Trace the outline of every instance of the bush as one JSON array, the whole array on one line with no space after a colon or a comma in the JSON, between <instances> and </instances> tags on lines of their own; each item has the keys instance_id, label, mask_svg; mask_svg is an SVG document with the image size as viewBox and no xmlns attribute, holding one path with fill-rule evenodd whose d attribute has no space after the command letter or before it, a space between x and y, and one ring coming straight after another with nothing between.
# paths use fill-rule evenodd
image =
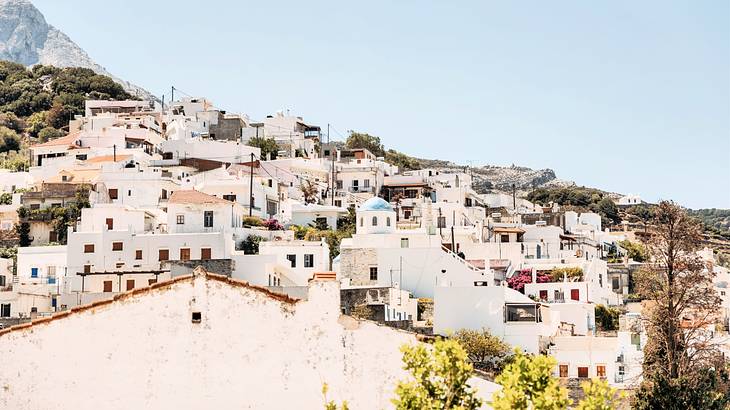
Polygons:
<instances>
[{"instance_id":1,"label":"bush","mask_svg":"<svg viewBox=\"0 0 730 410\"><path fill-rule=\"evenodd\" d=\"M631 259L637 262L643 262L647 261L648 257L648 252L646 248L643 244L626 240L617 243L627 251L627 256Z\"/></svg>"},{"instance_id":2,"label":"bush","mask_svg":"<svg viewBox=\"0 0 730 410\"><path fill-rule=\"evenodd\" d=\"M241 244L241 248L244 252L244 254L251 255L259 253L259 245L263 238L259 236L255 235L249 235Z\"/></svg>"},{"instance_id":3,"label":"bush","mask_svg":"<svg viewBox=\"0 0 730 410\"><path fill-rule=\"evenodd\" d=\"M608 331L618 330L619 324L619 310L615 308L607 307L603 305L598 304L595 308L595 319L597 327L601 330Z\"/></svg>"},{"instance_id":4,"label":"bush","mask_svg":"<svg viewBox=\"0 0 730 410\"><path fill-rule=\"evenodd\" d=\"M253 216L247 216L242 219L242 225L245 227L255 227L262 226L263 222L261 218Z\"/></svg>"},{"instance_id":5,"label":"bush","mask_svg":"<svg viewBox=\"0 0 730 410\"><path fill-rule=\"evenodd\" d=\"M455 333L453 337L465 350L470 360L476 368L481 368L489 370L500 368L503 360L510 351L510 347L498 337L493 335L486 329L479 331L467 329L461 329Z\"/></svg>"},{"instance_id":6,"label":"bush","mask_svg":"<svg viewBox=\"0 0 730 410\"><path fill-rule=\"evenodd\" d=\"M4 126L0 126L0 153L4 152L13 151L20 151L20 138L16 132Z\"/></svg>"},{"instance_id":7,"label":"bush","mask_svg":"<svg viewBox=\"0 0 730 410\"><path fill-rule=\"evenodd\" d=\"M278 220L272 218L270 219L265 220L262 222L262 226L266 227L268 230L273 231L283 230L284 228L278 221Z\"/></svg>"},{"instance_id":8,"label":"bush","mask_svg":"<svg viewBox=\"0 0 730 410\"><path fill-rule=\"evenodd\" d=\"M582 268L578 267L563 267L559 268L555 268L549 272L550 277L552 282L562 282L564 275L568 277L568 281L578 281L582 280L583 274Z\"/></svg>"},{"instance_id":9,"label":"bush","mask_svg":"<svg viewBox=\"0 0 730 410\"><path fill-rule=\"evenodd\" d=\"M38 137L41 142L45 142L61 137L64 133L52 127L46 127L42 128L38 133Z\"/></svg>"},{"instance_id":10,"label":"bush","mask_svg":"<svg viewBox=\"0 0 730 410\"><path fill-rule=\"evenodd\" d=\"M524 270L517 273L512 276L513 277L507 279L508 288L509 287L522 293L524 293L524 286L528 283L532 283L532 275L530 270ZM550 277L544 273L538 272L536 276L537 283L545 283L550 282Z\"/></svg>"}]
</instances>

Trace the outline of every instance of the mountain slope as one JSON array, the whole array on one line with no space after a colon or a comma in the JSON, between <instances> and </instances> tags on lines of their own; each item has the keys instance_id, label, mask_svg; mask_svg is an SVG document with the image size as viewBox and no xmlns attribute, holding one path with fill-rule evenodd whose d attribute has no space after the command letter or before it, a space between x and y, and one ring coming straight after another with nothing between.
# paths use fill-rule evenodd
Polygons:
<instances>
[{"instance_id":1,"label":"mountain slope","mask_svg":"<svg viewBox=\"0 0 730 410\"><path fill-rule=\"evenodd\" d=\"M47 23L42 13L27 0L0 0L0 59L12 61L28 66L37 64L52 65L58 67L79 67L92 69L96 73L109 76L124 87L127 92L143 99L155 99L149 92L137 86L112 75L103 67L92 60L90 56L64 33Z\"/></svg>"}]
</instances>

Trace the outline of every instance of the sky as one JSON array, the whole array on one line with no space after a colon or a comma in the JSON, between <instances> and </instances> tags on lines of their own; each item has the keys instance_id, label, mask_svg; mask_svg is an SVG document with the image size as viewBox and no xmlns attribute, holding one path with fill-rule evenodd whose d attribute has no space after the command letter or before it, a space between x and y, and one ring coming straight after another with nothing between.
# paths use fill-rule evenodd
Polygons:
<instances>
[{"instance_id":1,"label":"sky","mask_svg":"<svg viewBox=\"0 0 730 410\"><path fill-rule=\"evenodd\" d=\"M474 165L513 165L553 169L559 178L614 192L639 194L647 201L670 199L692 208L730 208L730 2L725 0L692 2L659 0L598 2L572 1L366 1L201 1L130 0L112 5L94 0L33 0L49 22L66 33L108 71L169 99L171 85L193 96L206 96L222 109L247 114L254 120L283 109L325 129L329 122L333 139L344 139L350 129L379 136L386 146L414 156Z\"/></svg>"}]
</instances>

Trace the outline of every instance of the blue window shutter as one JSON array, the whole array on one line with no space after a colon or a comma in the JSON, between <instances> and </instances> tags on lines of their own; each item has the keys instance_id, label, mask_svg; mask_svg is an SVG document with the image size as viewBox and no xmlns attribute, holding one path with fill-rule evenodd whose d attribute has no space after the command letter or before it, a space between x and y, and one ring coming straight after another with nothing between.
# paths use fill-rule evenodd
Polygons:
<instances>
[{"instance_id":1,"label":"blue window shutter","mask_svg":"<svg viewBox=\"0 0 730 410\"><path fill-rule=\"evenodd\" d=\"M32 269L31 267L31 278L37 278L38 276L38 269L37 267L33 267Z\"/></svg>"}]
</instances>

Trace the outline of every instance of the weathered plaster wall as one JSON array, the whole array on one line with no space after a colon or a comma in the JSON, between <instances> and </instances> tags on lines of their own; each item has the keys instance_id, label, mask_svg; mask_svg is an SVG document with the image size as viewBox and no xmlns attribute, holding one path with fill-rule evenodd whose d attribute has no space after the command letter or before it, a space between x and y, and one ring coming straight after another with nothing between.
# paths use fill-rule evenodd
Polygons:
<instances>
[{"instance_id":1,"label":"weathered plaster wall","mask_svg":"<svg viewBox=\"0 0 730 410\"><path fill-rule=\"evenodd\" d=\"M325 382L330 385L329 399L347 400L354 409L389 408L395 381L404 377L398 347L415 340L412 335L370 323L362 323L339 314L339 287L336 282L312 282L308 300L292 304L273 299L263 292L198 275L195 280L181 279L171 285L125 297L112 303L76 312L66 317L0 335L0 351L4 351L0 374L0 408L29 409L70 408L78 410L103 408L112 409L293 408L322 408L321 386ZM202 323L192 323L191 314L194 310L202 313Z\"/></svg>"}]
</instances>

